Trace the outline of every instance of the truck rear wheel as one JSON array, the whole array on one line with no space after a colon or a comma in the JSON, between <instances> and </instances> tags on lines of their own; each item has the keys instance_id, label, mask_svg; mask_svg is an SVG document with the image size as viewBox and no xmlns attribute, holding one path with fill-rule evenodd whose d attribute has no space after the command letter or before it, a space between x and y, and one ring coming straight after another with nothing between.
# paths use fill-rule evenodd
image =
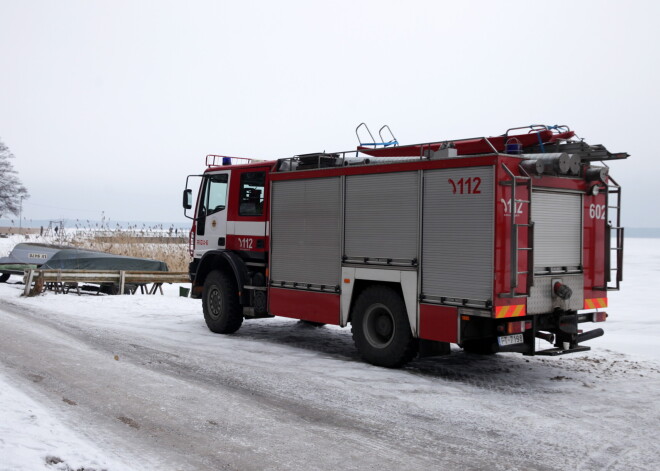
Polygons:
<instances>
[{"instance_id":1,"label":"truck rear wheel","mask_svg":"<svg viewBox=\"0 0 660 471\"><path fill-rule=\"evenodd\" d=\"M386 286L372 286L365 289L359 296L353 308L352 323L352 333L355 344L363 359L368 362L375 365L393 368L399 367L410 361L415 356L417 344L416 340L412 335L405 305L402 298L395 290Z\"/></svg>"},{"instance_id":2,"label":"truck rear wheel","mask_svg":"<svg viewBox=\"0 0 660 471\"><path fill-rule=\"evenodd\" d=\"M242 324L243 320L242 310L238 298L238 290L235 280L225 272L217 271L212 271L206 278L203 289L202 301L204 316L207 326L212 332L217 333L227 334L236 332Z\"/></svg>"}]
</instances>

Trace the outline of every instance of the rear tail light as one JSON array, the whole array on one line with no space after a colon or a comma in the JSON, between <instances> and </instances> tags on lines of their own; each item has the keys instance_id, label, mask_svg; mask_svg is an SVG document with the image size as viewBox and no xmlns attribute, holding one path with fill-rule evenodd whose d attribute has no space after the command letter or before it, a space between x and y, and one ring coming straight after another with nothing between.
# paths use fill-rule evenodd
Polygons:
<instances>
[{"instance_id":1,"label":"rear tail light","mask_svg":"<svg viewBox=\"0 0 660 471\"><path fill-rule=\"evenodd\" d=\"M517 321L515 322L511 322L507 323L507 333L510 334L522 333L525 332L526 325L526 321Z\"/></svg>"},{"instance_id":2,"label":"rear tail light","mask_svg":"<svg viewBox=\"0 0 660 471\"><path fill-rule=\"evenodd\" d=\"M593 314L593 322L603 322L607 320L608 314L605 312L596 312L594 313Z\"/></svg>"}]
</instances>

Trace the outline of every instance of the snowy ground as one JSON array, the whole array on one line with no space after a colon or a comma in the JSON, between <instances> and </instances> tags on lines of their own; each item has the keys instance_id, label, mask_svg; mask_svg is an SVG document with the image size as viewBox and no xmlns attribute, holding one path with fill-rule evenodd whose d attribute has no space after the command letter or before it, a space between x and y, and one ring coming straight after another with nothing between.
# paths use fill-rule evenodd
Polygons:
<instances>
[{"instance_id":1,"label":"snowy ground","mask_svg":"<svg viewBox=\"0 0 660 471\"><path fill-rule=\"evenodd\" d=\"M235 336L220 336L210 333L204 324L199 301L178 297L178 286L166 286L165 296L86 296L46 294L35 298L22 298L18 276L0 285L0 470L78 470L356 469L656 469L660 459L660 348L660 317L654 295L660 285L660 239L628 239L623 292L610 294L609 321L603 325L607 335L588 343L594 348L588 354L549 358L504 354L484 358L455 350L450 357L416 360L403 370L382 369L361 363L353 346L349 329L310 327L288 319L247 321ZM0 256L9 251L2 246L16 242L0 238Z\"/></svg>"}]
</instances>

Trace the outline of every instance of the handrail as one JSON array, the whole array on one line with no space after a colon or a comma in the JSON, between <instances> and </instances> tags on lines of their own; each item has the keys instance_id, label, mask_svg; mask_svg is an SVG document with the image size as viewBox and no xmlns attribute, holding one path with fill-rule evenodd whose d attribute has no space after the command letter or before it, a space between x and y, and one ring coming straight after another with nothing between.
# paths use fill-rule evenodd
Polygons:
<instances>
[{"instance_id":1,"label":"handrail","mask_svg":"<svg viewBox=\"0 0 660 471\"><path fill-rule=\"evenodd\" d=\"M398 146L398 141L391 130L389 126L390 125L383 125L379 130L379 136L381 139L382 144L383 143L384 147L387 147L391 145L396 146ZM382 135L382 132L386 127L391 136L390 140L386 142Z\"/></svg>"},{"instance_id":2,"label":"handrail","mask_svg":"<svg viewBox=\"0 0 660 471\"><path fill-rule=\"evenodd\" d=\"M379 136L381 140L380 142L377 142L365 122L361 122L356 128L355 132L359 142L359 146L373 146L375 149L379 146L386 147L393 146L397 146L399 144L388 125L383 125L379 130ZM359 130L363 125L366 130L371 138L371 142L363 142L359 135ZM382 135L382 132L386 127L392 138L388 141L385 140Z\"/></svg>"},{"instance_id":3,"label":"handrail","mask_svg":"<svg viewBox=\"0 0 660 471\"><path fill-rule=\"evenodd\" d=\"M555 131L558 133L566 132L570 131L570 127L566 125L550 125L552 126L541 124L531 124L531 125L509 128L504 135L508 136L510 131L513 131L525 129L529 129L529 133L537 133L544 130Z\"/></svg>"},{"instance_id":4,"label":"handrail","mask_svg":"<svg viewBox=\"0 0 660 471\"><path fill-rule=\"evenodd\" d=\"M498 154L499 153L498 151L491 142L488 138L484 137L482 139L490 146L494 153Z\"/></svg>"},{"instance_id":5,"label":"handrail","mask_svg":"<svg viewBox=\"0 0 660 471\"><path fill-rule=\"evenodd\" d=\"M608 179L611 184L607 184L606 205L608 216L610 207L616 210L616 224L614 227L609 219L606 225L605 258L605 282L603 288L596 288L606 291L616 291L620 289L620 285L623 280L624 231L624 229L621 224L621 187L612 177L608 175ZM617 198L616 206L610 206L609 201L609 194L616 194ZM611 268L611 259L612 251L616 251L616 268ZM612 230L616 231L616 246L612 249L611 244ZM614 286L610 286L612 271L616 271L616 277L614 281Z\"/></svg>"},{"instance_id":6,"label":"handrail","mask_svg":"<svg viewBox=\"0 0 660 471\"><path fill-rule=\"evenodd\" d=\"M531 288L533 285L533 272L534 247L533 243L534 231L534 224L531 218L531 209L532 185L530 176L517 176L502 162L502 167L511 179L511 219L510 230L511 234L510 241L510 288L509 292L500 294L500 296L509 298L530 296ZM523 179L527 182L529 195L528 196L528 224L518 224L515 222L516 212L516 204L523 201L516 198L517 179ZM518 272L518 251L525 250L529 252L527 256L527 277L526 290L523 294L515 291L518 286L518 276L526 272ZM518 242L519 237L518 228L521 225L528 227L528 243L529 247L524 248L520 248Z\"/></svg>"},{"instance_id":7,"label":"handrail","mask_svg":"<svg viewBox=\"0 0 660 471\"><path fill-rule=\"evenodd\" d=\"M516 206L515 202L516 184L515 176L511 170L502 162L502 166L506 172L512 179L511 188L511 225L510 250L511 254L510 279L510 294L513 296L518 285L518 236L517 226L515 222Z\"/></svg>"},{"instance_id":8,"label":"handrail","mask_svg":"<svg viewBox=\"0 0 660 471\"><path fill-rule=\"evenodd\" d=\"M440 146L444 144L448 145L453 143L465 141L485 141L491 149L495 154L500 154L501 152L497 150L489 139L492 138L496 138L499 136L492 136L488 137L482 136L475 137L465 138L437 141L433 141L410 144L401 145L397 144L398 147L408 148L413 147L430 148L433 146L439 145ZM361 143L360 146L366 146L371 144L365 143ZM401 158L405 158L410 156L401 156Z\"/></svg>"},{"instance_id":9,"label":"handrail","mask_svg":"<svg viewBox=\"0 0 660 471\"><path fill-rule=\"evenodd\" d=\"M509 132L514 131L526 129L529 129L529 133L536 133L543 130L548 130L548 126L546 125L533 124L531 125L521 126L507 129L507 130L504 135L508 137L509 133Z\"/></svg>"},{"instance_id":10,"label":"handrail","mask_svg":"<svg viewBox=\"0 0 660 471\"><path fill-rule=\"evenodd\" d=\"M532 199L533 187L531 175L519 164L519 169L528 179L528 196L529 200L528 207L528 246L529 248L527 256L527 272L526 294L531 296L531 289L534 284L534 267L535 253L534 234L535 224L532 218Z\"/></svg>"},{"instance_id":11,"label":"handrail","mask_svg":"<svg viewBox=\"0 0 660 471\"><path fill-rule=\"evenodd\" d=\"M373 145L374 142L375 144L375 139L365 122L362 122L357 126L355 130L358 141L361 146L364 145ZM371 138L371 142L372 144L367 143L363 143L361 139L360 138L358 130L362 127L363 125Z\"/></svg>"}]
</instances>

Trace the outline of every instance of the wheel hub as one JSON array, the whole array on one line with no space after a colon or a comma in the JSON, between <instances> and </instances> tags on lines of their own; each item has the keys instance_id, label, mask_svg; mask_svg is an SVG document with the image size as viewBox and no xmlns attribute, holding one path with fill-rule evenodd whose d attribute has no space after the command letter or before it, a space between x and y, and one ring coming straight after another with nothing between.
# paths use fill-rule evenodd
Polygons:
<instances>
[{"instance_id":1,"label":"wheel hub","mask_svg":"<svg viewBox=\"0 0 660 471\"><path fill-rule=\"evenodd\" d=\"M394 317L391 311L383 304L373 304L367 311L364 318L363 327L365 336L367 340L373 347L380 348L386 347L391 343L395 333Z\"/></svg>"},{"instance_id":2,"label":"wheel hub","mask_svg":"<svg viewBox=\"0 0 660 471\"><path fill-rule=\"evenodd\" d=\"M210 315L213 319L217 319L220 315L222 310L221 307L221 299L219 291L216 287L210 290L208 297L208 303Z\"/></svg>"},{"instance_id":3,"label":"wheel hub","mask_svg":"<svg viewBox=\"0 0 660 471\"><path fill-rule=\"evenodd\" d=\"M388 339L391 335L393 330L393 325L390 317L384 314L378 316L375 323L375 330L378 335Z\"/></svg>"}]
</instances>

